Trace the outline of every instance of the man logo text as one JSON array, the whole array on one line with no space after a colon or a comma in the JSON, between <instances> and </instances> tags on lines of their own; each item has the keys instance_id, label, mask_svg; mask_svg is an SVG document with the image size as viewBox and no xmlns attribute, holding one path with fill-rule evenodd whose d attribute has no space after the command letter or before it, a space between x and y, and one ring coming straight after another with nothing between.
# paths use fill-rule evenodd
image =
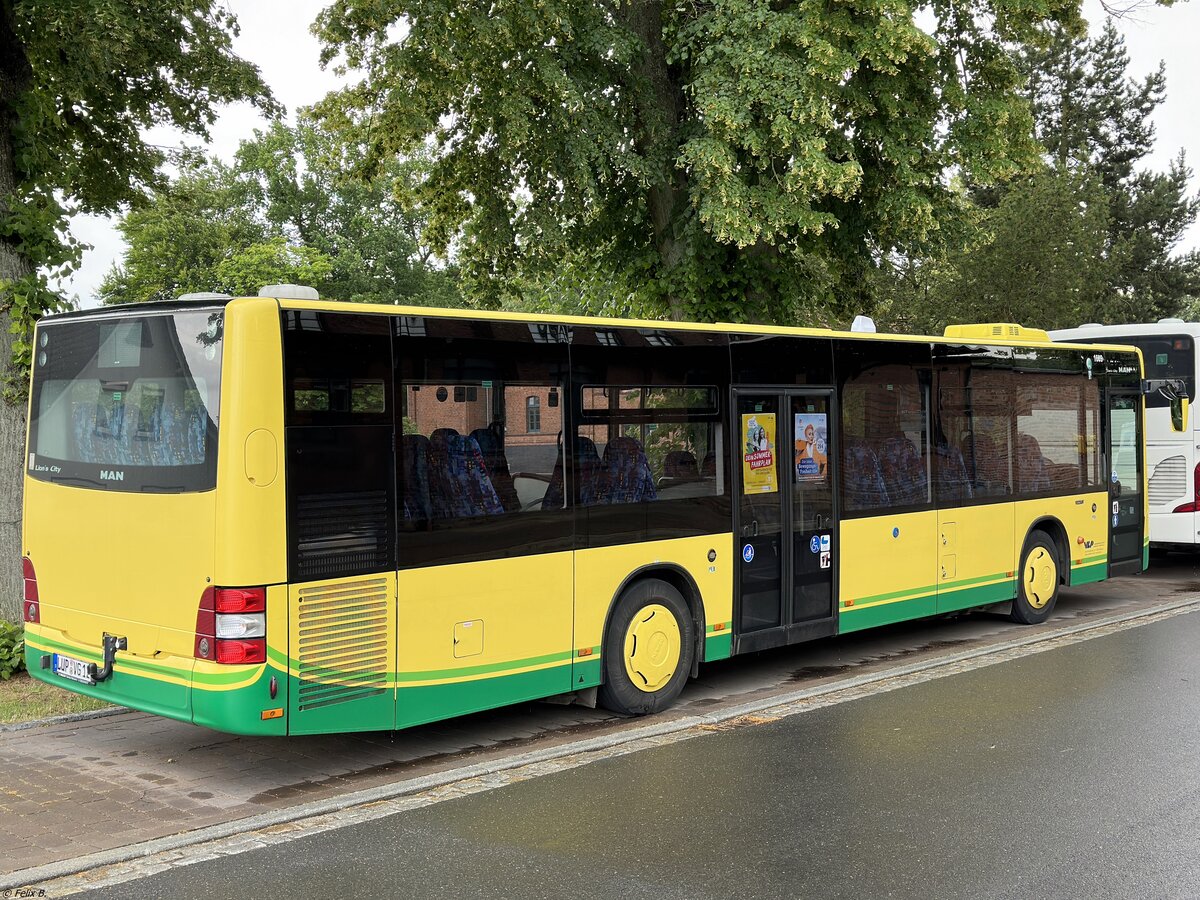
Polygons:
<instances>
[{"instance_id":1,"label":"man logo text","mask_svg":"<svg viewBox=\"0 0 1200 900\"><path fill-rule=\"evenodd\" d=\"M123 481L126 474L122 471L106 470L100 470L100 480L119 481Z\"/></svg>"}]
</instances>

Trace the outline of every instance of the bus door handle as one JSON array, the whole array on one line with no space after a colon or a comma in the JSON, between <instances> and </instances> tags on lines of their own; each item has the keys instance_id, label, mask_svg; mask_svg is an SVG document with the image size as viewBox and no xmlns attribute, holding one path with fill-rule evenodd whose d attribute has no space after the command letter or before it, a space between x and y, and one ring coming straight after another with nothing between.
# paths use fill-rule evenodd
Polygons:
<instances>
[{"instance_id":1,"label":"bus door handle","mask_svg":"<svg viewBox=\"0 0 1200 900\"><path fill-rule=\"evenodd\" d=\"M758 524L757 520L752 520L749 524L743 527L743 535L746 536L757 537L759 532Z\"/></svg>"}]
</instances>

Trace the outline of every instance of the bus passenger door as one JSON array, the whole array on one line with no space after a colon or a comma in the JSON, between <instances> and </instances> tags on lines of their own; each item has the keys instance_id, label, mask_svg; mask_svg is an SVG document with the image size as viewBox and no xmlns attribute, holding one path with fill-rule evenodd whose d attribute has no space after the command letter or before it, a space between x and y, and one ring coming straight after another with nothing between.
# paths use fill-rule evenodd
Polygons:
<instances>
[{"instance_id":1,"label":"bus passenger door","mask_svg":"<svg viewBox=\"0 0 1200 900\"><path fill-rule=\"evenodd\" d=\"M782 454L789 462L792 547L792 587L791 624L830 619L834 613L834 580L836 554L833 479L836 456L833 450L831 420L832 393L825 391L789 395L790 407L791 453Z\"/></svg>"},{"instance_id":2,"label":"bus passenger door","mask_svg":"<svg viewBox=\"0 0 1200 900\"><path fill-rule=\"evenodd\" d=\"M1135 392L1112 392L1108 393L1107 414L1107 458L1109 462L1109 499L1110 507L1109 576L1142 571L1145 527L1144 518L1142 442L1141 438L1142 418L1140 398Z\"/></svg>"},{"instance_id":3,"label":"bus passenger door","mask_svg":"<svg viewBox=\"0 0 1200 900\"><path fill-rule=\"evenodd\" d=\"M746 391L735 391L736 480L738 500L735 525L736 546L739 556L735 605L736 613L735 653L764 648L835 633L833 574L836 570L834 497L831 467L835 455L830 444L832 391Z\"/></svg>"}]
</instances>

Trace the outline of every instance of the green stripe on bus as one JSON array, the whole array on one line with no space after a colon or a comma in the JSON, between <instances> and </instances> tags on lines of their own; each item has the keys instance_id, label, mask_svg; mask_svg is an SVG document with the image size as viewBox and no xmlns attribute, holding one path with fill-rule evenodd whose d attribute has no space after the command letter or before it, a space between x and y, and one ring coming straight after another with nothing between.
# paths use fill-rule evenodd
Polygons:
<instances>
[{"instance_id":1,"label":"green stripe on bus","mask_svg":"<svg viewBox=\"0 0 1200 900\"><path fill-rule=\"evenodd\" d=\"M1084 564L1073 567L1070 574L1070 586L1077 586L1102 581L1108 578L1108 566L1106 558L1102 558L1097 562Z\"/></svg>"},{"instance_id":2,"label":"green stripe on bus","mask_svg":"<svg viewBox=\"0 0 1200 900\"><path fill-rule=\"evenodd\" d=\"M731 646L732 636L728 628L722 632L708 634L705 641L704 650L704 661L709 662L729 658L731 654Z\"/></svg>"},{"instance_id":3,"label":"green stripe on bus","mask_svg":"<svg viewBox=\"0 0 1200 900\"><path fill-rule=\"evenodd\" d=\"M1012 581L1012 576L1006 573L988 575L950 581L942 585L932 585L906 589L851 599L851 605L847 606L847 601L843 601L843 612L852 611L859 608L864 608L890 600L910 600L932 597L940 593L957 592L985 582Z\"/></svg>"},{"instance_id":4,"label":"green stripe on bus","mask_svg":"<svg viewBox=\"0 0 1200 900\"><path fill-rule=\"evenodd\" d=\"M241 668L227 672L196 672L191 668L182 668L149 661L121 653L115 658L119 668L198 682L200 686L206 685L219 686L237 683L246 679L246 670ZM53 652L58 652L100 665L103 660L102 654L95 652L89 648L78 648L42 635L29 635L26 639L27 647Z\"/></svg>"}]
</instances>

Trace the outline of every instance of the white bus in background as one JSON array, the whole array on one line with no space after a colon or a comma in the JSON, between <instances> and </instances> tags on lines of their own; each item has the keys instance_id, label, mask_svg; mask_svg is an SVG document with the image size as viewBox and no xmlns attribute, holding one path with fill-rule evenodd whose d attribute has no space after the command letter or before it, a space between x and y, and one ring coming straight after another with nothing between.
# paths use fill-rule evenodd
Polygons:
<instances>
[{"instance_id":1,"label":"white bus in background","mask_svg":"<svg viewBox=\"0 0 1200 900\"><path fill-rule=\"evenodd\" d=\"M1149 476L1149 535L1152 548L1194 548L1200 541L1200 419L1184 412L1182 430L1178 430L1179 418L1173 423L1170 399L1155 390L1145 394L1146 418L1145 428L1146 460L1145 469ZM1165 317L1154 324L1088 325L1048 332L1053 340L1089 343L1129 344L1140 348L1143 357L1144 379L1183 382L1189 404L1196 401L1197 369L1196 345L1200 339L1200 323Z\"/></svg>"}]
</instances>

